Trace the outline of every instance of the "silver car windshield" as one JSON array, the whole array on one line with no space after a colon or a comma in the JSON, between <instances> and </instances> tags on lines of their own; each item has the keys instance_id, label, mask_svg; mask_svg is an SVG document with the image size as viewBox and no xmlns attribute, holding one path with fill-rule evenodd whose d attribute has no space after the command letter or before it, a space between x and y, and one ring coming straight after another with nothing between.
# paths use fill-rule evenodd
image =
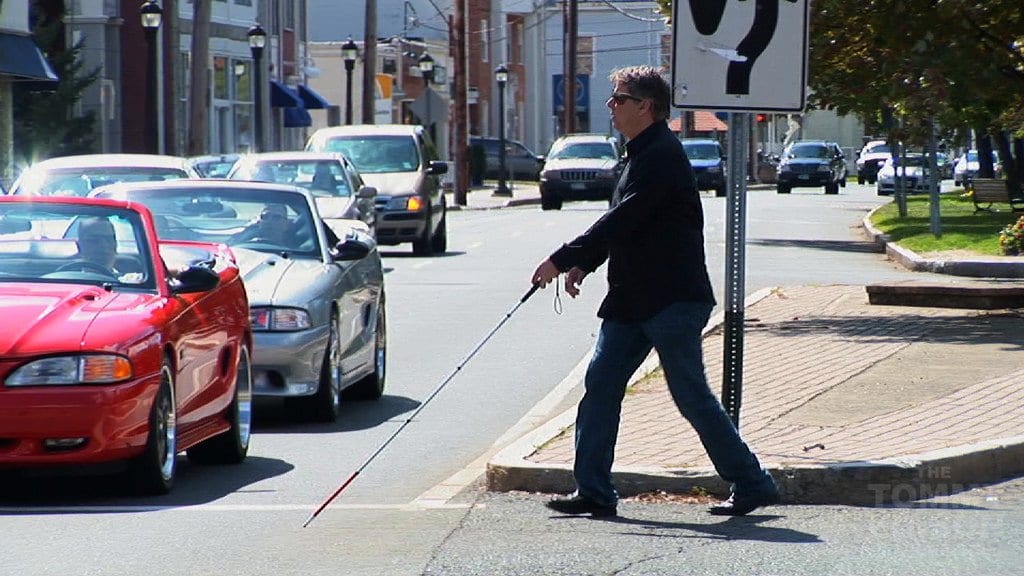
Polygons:
<instances>
[{"instance_id":1,"label":"silver car windshield","mask_svg":"<svg viewBox=\"0 0 1024 576\"><path fill-rule=\"evenodd\" d=\"M254 189L250 190L232 189L223 195L215 189L179 189L162 187L155 189L116 189L101 192L100 195L129 199L145 205L153 212L158 236L162 239L220 243L233 247L270 253L285 254L291 258L310 258L321 259L321 248L313 215L303 195L275 190Z\"/></svg>"},{"instance_id":2,"label":"silver car windshield","mask_svg":"<svg viewBox=\"0 0 1024 576\"><path fill-rule=\"evenodd\" d=\"M163 181L187 178L188 174L184 170L161 167L118 167L82 167L48 170L30 174L20 183L17 191L17 195L68 196L85 197L94 189L103 186L123 182Z\"/></svg>"},{"instance_id":3,"label":"silver car windshield","mask_svg":"<svg viewBox=\"0 0 1024 576\"><path fill-rule=\"evenodd\" d=\"M389 136L341 137L328 140L325 147L328 152L340 152L348 158L361 174L408 172L418 171L421 161L415 140L410 136Z\"/></svg>"},{"instance_id":4,"label":"silver car windshield","mask_svg":"<svg viewBox=\"0 0 1024 576\"><path fill-rule=\"evenodd\" d=\"M600 159L615 160L617 156L615 148L609 144L601 143L580 143L576 144L569 144L550 153L548 159Z\"/></svg>"},{"instance_id":5,"label":"silver car windshield","mask_svg":"<svg viewBox=\"0 0 1024 576\"><path fill-rule=\"evenodd\" d=\"M266 160L244 165L231 175L231 179L237 179L286 184L307 188L314 196L339 197L348 197L353 194L343 165L336 160Z\"/></svg>"}]
</instances>

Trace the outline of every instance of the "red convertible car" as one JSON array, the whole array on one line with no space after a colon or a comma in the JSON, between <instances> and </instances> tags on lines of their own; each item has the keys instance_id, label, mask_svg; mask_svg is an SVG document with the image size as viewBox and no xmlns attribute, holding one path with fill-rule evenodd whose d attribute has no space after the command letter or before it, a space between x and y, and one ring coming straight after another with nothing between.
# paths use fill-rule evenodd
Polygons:
<instances>
[{"instance_id":1,"label":"red convertible car","mask_svg":"<svg viewBox=\"0 0 1024 576\"><path fill-rule=\"evenodd\" d=\"M176 454L185 451L191 460L200 463L239 463L247 456L252 416L251 336L246 293L233 254L224 246L203 243L158 241L151 213L143 205L117 200L44 197L0 197L0 474L42 468L78 468L84 465L123 464L132 490L144 494L166 494L173 486Z\"/></svg>"}]
</instances>

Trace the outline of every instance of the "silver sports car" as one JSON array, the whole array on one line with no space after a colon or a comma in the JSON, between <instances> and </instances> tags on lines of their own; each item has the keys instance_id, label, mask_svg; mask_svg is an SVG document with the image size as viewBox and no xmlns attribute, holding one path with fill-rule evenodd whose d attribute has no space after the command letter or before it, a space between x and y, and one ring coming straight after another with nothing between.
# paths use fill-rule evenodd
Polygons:
<instances>
[{"instance_id":1,"label":"silver sports car","mask_svg":"<svg viewBox=\"0 0 1024 576\"><path fill-rule=\"evenodd\" d=\"M140 202L152 210L160 238L221 243L231 246L244 277L254 338L253 363L255 395L282 397L297 414L305 418L329 422L337 420L343 390L346 398L379 399L384 392L386 357L385 293L382 266L376 242L357 221L341 240L336 236L337 226L327 227L318 213L315 200L307 190L287 185L225 180L184 180L158 183L117 184L94 191L95 196L122 198ZM195 367L199 370L212 370L216 367Z\"/></svg>"}]
</instances>

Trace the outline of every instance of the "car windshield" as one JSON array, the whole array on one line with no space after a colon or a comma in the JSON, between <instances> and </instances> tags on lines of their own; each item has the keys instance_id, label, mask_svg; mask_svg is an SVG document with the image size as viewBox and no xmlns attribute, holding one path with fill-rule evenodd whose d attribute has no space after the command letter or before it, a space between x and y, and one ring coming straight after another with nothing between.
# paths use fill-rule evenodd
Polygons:
<instances>
[{"instance_id":1,"label":"car windshield","mask_svg":"<svg viewBox=\"0 0 1024 576\"><path fill-rule=\"evenodd\" d=\"M184 169L138 166L140 167L71 167L30 173L19 185L16 194L21 195L68 196L85 197L95 188L121 182L161 181L187 178L188 176Z\"/></svg>"},{"instance_id":2,"label":"car windshield","mask_svg":"<svg viewBox=\"0 0 1024 576\"><path fill-rule=\"evenodd\" d=\"M902 166L913 167L923 167L928 165L928 161L927 158L921 155L909 155L901 160Z\"/></svg>"},{"instance_id":3,"label":"car windshield","mask_svg":"<svg viewBox=\"0 0 1024 576\"><path fill-rule=\"evenodd\" d=\"M687 157L691 160L716 160L720 159L719 148L717 144L705 143L682 143L683 147Z\"/></svg>"},{"instance_id":4,"label":"car windshield","mask_svg":"<svg viewBox=\"0 0 1024 576\"><path fill-rule=\"evenodd\" d=\"M235 179L287 184L307 188L314 196L335 197L347 197L353 195L343 166L338 160L268 160L243 164L229 178Z\"/></svg>"},{"instance_id":5,"label":"car windshield","mask_svg":"<svg viewBox=\"0 0 1024 576\"><path fill-rule=\"evenodd\" d=\"M403 172L413 172L418 170L421 162L414 138L410 136L394 135L396 136L351 136L331 138L326 142L325 149L330 152L340 152L348 158L360 173L365 174Z\"/></svg>"},{"instance_id":6,"label":"car windshield","mask_svg":"<svg viewBox=\"0 0 1024 576\"><path fill-rule=\"evenodd\" d=\"M155 290L153 267L141 219L137 212L107 207L82 204L28 203L0 203L0 282L69 283L105 285L114 288Z\"/></svg>"},{"instance_id":7,"label":"car windshield","mask_svg":"<svg viewBox=\"0 0 1024 576\"><path fill-rule=\"evenodd\" d=\"M865 149L865 153L870 154L878 154L891 153L890 147L886 144L882 143L869 146Z\"/></svg>"},{"instance_id":8,"label":"car windshield","mask_svg":"<svg viewBox=\"0 0 1024 576\"><path fill-rule=\"evenodd\" d=\"M235 164L236 159L232 158L224 158L222 159L199 160L192 163L192 167L198 172L201 177L208 178L225 178Z\"/></svg>"},{"instance_id":9,"label":"car windshield","mask_svg":"<svg viewBox=\"0 0 1024 576\"><path fill-rule=\"evenodd\" d=\"M146 205L153 213L158 236L165 239L226 244L231 247L270 253L286 254L290 258L321 258L320 243L314 224L314 218L304 195L280 190L254 189L232 189L222 192L215 188L160 188L154 189L119 188L98 192L100 196L124 198Z\"/></svg>"},{"instance_id":10,"label":"car windshield","mask_svg":"<svg viewBox=\"0 0 1024 576\"><path fill-rule=\"evenodd\" d=\"M617 154L615 149L611 144L597 142L599 143L571 143L552 151L548 156L549 159L592 159L613 160L617 160Z\"/></svg>"},{"instance_id":11,"label":"car windshield","mask_svg":"<svg viewBox=\"0 0 1024 576\"><path fill-rule=\"evenodd\" d=\"M826 146L811 144L813 145L795 145L791 147L788 156L792 158L804 158L817 159L828 158L831 156L830 151Z\"/></svg>"}]
</instances>

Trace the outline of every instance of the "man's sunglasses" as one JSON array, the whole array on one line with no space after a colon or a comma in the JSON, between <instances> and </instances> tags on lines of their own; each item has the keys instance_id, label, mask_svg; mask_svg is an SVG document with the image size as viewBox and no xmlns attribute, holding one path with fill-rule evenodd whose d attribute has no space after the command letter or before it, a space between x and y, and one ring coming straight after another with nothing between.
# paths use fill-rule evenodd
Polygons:
<instances>
[{"instance_id":1,"label":"man's sunglasses","mask_svg":"<svg viewBox=\"0 0 1024 576\"><path fill-rule=\"evenodd\" d=\"M620 105L624 104L628 100L632 100L638 102L642 102L644 99L625 93L613 92L608 99L614 101L616 105Z\"/></svg>"}]
</instances>

